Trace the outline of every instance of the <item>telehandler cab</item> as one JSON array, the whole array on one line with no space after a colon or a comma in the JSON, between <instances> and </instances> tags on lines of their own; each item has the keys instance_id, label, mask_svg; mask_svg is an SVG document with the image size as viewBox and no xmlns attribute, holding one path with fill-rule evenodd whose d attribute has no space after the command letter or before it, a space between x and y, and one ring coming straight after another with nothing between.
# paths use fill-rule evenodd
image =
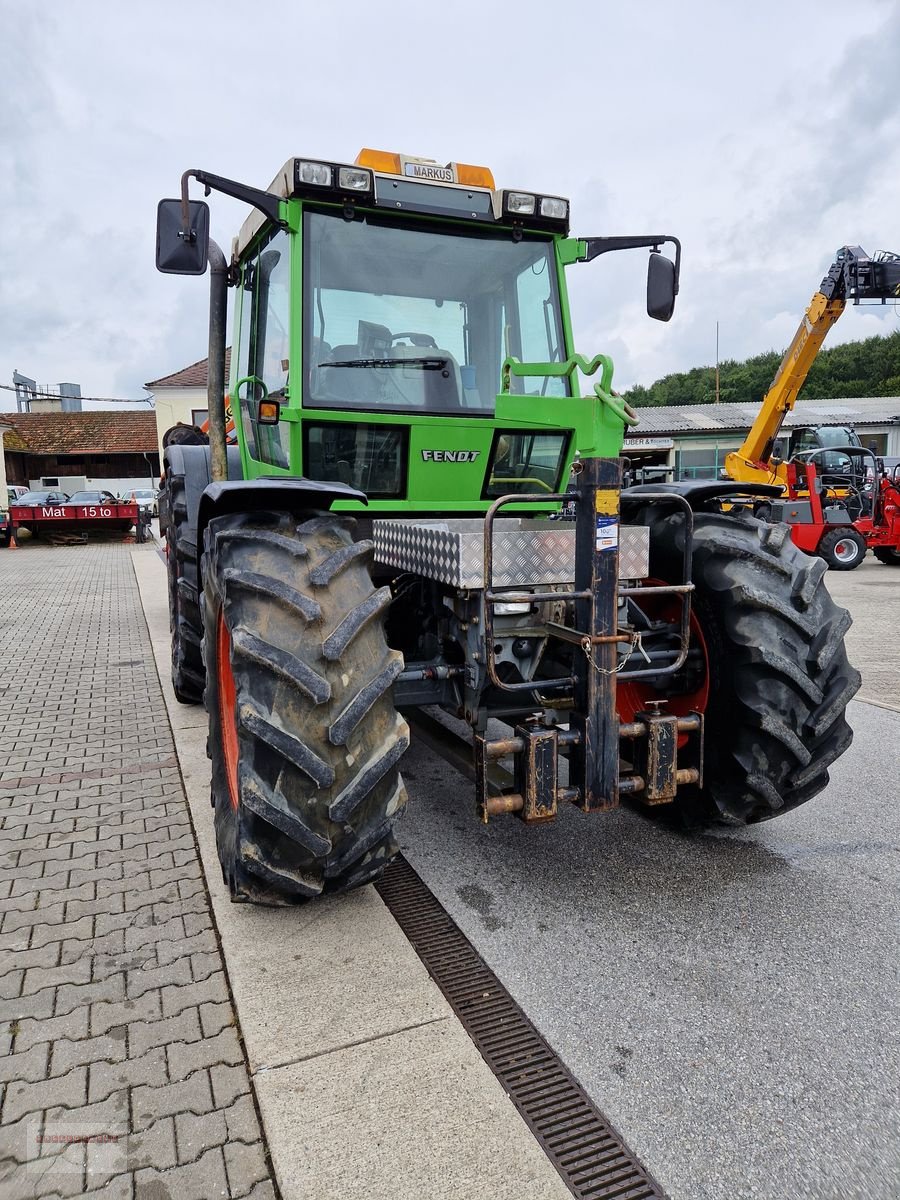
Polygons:
<instances>
[{"instance_id":1,"label":"telehandler cab","mask_svg":"<svg viewBox=\"0 0 900 1200\"><path fill-rule=\"evenodd\" d=\"M737 512L736 495L751 500L780 493L776 486L705 483L622 488L621 439L638 417L612 390L612 362L574 352L565 270L621 248L648 248L647 313L668 321L678 292L680 245L672 236L570 238L567 200L532 190L497 189L488 169L364 150L352 164L292 157L265 192L196 169L183 175L181 198L159 203L157 267L197 275L210 266L209 445L169 445L165 455L164 525L168 551L174 685L178 699L207 706L216 832L223 874L234 898L280 904L354 887L376 878L397 849L391 826L407 801L400 770L410 725L472 778L480 820L511 812L530 824L550 821L566 801L588 812L612 809L623 796L643 806L672 805L690 824L754 822L790 810L825 787L829 766L851 743L844 709L860 683L842 644L849 620L823 587L825 564L798 551L786 530ZM209 207L188 197L189 178L253 206L228 260L209 236ZM225 319L228 286L234 286L234 331L227 399L238 445L226 444ZM464 722L468 739L423 710L430 706ZM580 374L600 378L583 395Z\"/></svg>"}]
</instances>

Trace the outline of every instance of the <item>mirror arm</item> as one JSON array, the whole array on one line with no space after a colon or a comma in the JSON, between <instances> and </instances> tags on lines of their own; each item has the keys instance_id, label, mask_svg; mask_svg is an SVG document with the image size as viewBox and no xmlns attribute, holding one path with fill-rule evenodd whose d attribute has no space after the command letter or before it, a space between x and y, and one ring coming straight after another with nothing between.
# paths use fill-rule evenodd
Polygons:
<instances>
[{"instance_id":1,"label":"mirror arm","mask_svg":"<svg viewBox=\"0 0 900 1200\"><path fill-rule=\"evenodd\" d=\"M209 243L210 283L207 398L211 475L212 482L226 481L228 477L225 408L225 360L227 297L229 270L224 254L219 246L211 238Z\"/></svg>"},{"instance_id":2,"label":"mirror arm","mask_svg":"<svg viewBox=\"0 0 900 1200\"><path fill-rule=\"evenodd\" d=\"M671 235L645 235L641 236L620 236L585 238L580 239L586 245L586 253L580 261L588 262L602 254L614 251L637 248L649 248L658 252L663 243L672 243L675 248L675 290L678 294L680 275L681 244L679 239Z\"/></svg>"},{"instance_id":3,"label":"mirror arm","mask_svg":"<svg viewBox=\"0 0 900 1200\"><path fill-rule=\"evenodd\" d=\"M280 198L272 193L258 189L201 170L193 169L182 174L181 189L182 217L183 227L179 236L191 243L195 238L195 231L190 228L189 211L188 181L192 177L205 186L205 195L209 195L211 190L216 190L246 203L258 209L283 228L287 227L280 217Z\"/></svg>"}]
</instances>

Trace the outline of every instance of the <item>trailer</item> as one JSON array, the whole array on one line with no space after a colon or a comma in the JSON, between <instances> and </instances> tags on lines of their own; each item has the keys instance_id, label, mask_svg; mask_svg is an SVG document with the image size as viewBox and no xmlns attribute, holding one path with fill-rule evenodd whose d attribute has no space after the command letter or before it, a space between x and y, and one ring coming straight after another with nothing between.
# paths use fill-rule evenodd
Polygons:
<instances>
[{"instance_id":1,"label":"trailer","mask_svg":"<svg viewBox=\"0 0 900 1200\"><path fill-rule=\"evenodd\" d=\"M73 504L69 503L34 505L10 505L10 518L13 537L18 537L19 530L26 529L34 538L54 533L71 533L82 534L86 538L91 532L129 532L133 527L137 527L137 540L143 541L147 522L140 520L140 505L111 499L97 504Z\"/></svg>"}]
</instances>

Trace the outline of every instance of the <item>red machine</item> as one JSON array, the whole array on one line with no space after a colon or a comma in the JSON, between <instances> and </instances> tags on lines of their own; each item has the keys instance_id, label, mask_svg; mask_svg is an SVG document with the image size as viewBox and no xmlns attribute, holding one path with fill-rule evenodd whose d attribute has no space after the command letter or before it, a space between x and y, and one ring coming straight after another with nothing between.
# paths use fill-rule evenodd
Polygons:
<instances>
[{"instance_id":1,"label":"red machine","mask_svg":"<svg viewBox=\"0 0 900 1200\"><path fill-rule=\"evenodd\" d=\"M900 566L900 464L888 474L883 475L880 480L876 477L875 484L877 517L873 515L872 530L865 534L867 543L876 558L885 565Z\"/></svg>"},{"instance_id":2,"label":"red machine","mask_svg":"<svg viewBox=\"0 0 900 1200\"><path fill-rule=\"evenodd\" d=\"M817 450L793 459L787 464L787 491L784 497L767 503L766 519L786 522L791 528L792 541L807 553L819 555L835 570L850 570L860 566L869 547L879 560L888 565L900 565L900 477L896 468L890 476L883 476L874 453L857 446ZM866 459L871 460L871 466L866 470Z\"/></svg>"}]
</instances>

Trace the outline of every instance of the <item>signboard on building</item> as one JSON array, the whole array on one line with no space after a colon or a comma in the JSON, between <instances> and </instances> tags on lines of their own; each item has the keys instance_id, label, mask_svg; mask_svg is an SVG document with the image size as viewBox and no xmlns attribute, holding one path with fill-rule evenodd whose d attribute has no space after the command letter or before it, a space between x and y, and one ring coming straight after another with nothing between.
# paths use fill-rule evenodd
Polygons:
<instances>
[{"instance_id":1,"label":"signboard on building","mask_svg":"<svg viewBox=\"0 0 900 1200\"><path fill-rule=\"evenodd\" d=\"M624 441L623 452L648 451L667 451L674 448L674 442L672 438L636 437L626 437Z\"/></svg>"}]
</instances>

